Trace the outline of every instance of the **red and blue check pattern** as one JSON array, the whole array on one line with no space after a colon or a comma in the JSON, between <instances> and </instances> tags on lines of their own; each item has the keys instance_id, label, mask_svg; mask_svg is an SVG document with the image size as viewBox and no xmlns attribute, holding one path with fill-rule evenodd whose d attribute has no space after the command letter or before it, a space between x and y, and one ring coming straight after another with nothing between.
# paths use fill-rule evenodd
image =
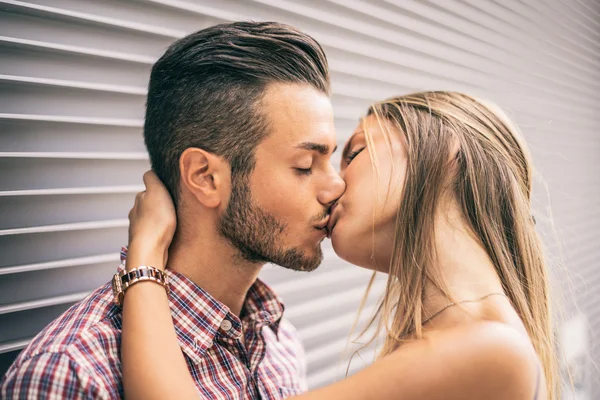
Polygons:
<instances>
[{"instance_id":1,"label":"red and blue check pattern","mask_svg":"<svg viewBox=\"0 0 600 400\"><path fill-rule=\"evenodd\" d=\"M167 270L170 281L170 306L178 339L201 399L280 399L306 391L305 362L303 348L292 325L282 317L284 308L282 303L268 286L259 280L251 288L247 297L241 319L183 275ZM4 377L0 386L0 399L114 399L123 397L120 355L121 311L114 303L110 284L106 284L72 307L48 326L25 348ZM121 254L124 261L126 250Z\"/></svg>"}]
</instances>

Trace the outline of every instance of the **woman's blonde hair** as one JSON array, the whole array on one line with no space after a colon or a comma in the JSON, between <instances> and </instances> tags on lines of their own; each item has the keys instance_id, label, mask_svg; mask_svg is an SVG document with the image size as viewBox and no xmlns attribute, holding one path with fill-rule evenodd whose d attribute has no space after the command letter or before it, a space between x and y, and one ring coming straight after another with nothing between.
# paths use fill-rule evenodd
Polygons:
<instances>
[{"instance_id":1,"label":"woman's blonde hair","mask_svg":"<svg viewBox=\"0 0 600 400\"><path fill-rule=\"evenodd\" d=\"M419 339L423 333L423 304L426 282L431 282L452 301L454 301L436 270L434 235L434 217L442 196L451 188L468 224L485 249L493 263L507 295L523 322L544 368L549 398L555 398L558 384L557 369L550 306L549 280L542 249L531 212L532 164L530 155L522 137L500 110L472 97L454 92L434 91L417 93L390 99L371 106L367 114L376 116L383 128L383 121L390 123L404 136L407 152L407 166L401 202L397 214L395 239L386 290L374 316L361 335L371 327L377 328L369 343L383 336L382 357L390 353L406 340L408 334ZM377 157L369 146L374 169L377 174ZM369 133L365 130L369 144Z\"/></svg>"}]
</instances>

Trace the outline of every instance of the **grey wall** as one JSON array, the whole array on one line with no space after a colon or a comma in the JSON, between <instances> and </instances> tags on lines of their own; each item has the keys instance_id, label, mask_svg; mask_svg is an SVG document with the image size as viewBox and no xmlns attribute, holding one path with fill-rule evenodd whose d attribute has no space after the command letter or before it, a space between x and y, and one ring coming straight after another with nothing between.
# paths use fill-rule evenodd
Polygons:
<instances>
[{"instance_id":1,"label":"grey wall","mask_svg":"<svg viewBox=\"0 0 600 400\"><path fill-rule=\"evenodd\" d=\"M86 293L109 279L117 263L119 247L126 242L127 214L148 164L141 133L148 69L169 43L189 32L224 21L243 19L267 19L290 23L312 34L324 45L330 61L334 92L333 100L340 145L349 135L369 103L390 96L423 89L459 90L489 98L505 108L521 127L532 149L539 170L549 187L550 201L541 183L536 188L535 213L555 261L558 283L569 282L581 311L564 332L569 357L582 368L578 383L587 391L594 371L586 365L591 357L600 365L600 346L590 347L600 329L599 223L600 219L600 146L598 106L600 99L600 5L594 0L410 0L361 2L340 0L282 1L70 0L0 1L0 373L41 328ZM308 349L310 385L315 388L343 375L347 363L339 358L361 294L370 274L340 262L328 247L326 261L320 271L310 275L292 274L270 266L263 274L288 303L288 315L299 329ZM546 205L551 204L558 237L550 234ZM568 319L576 312L569 296L563 303ZM600 398L600 387L596 382L592 398Z\"/></svg>"}]
</instances>

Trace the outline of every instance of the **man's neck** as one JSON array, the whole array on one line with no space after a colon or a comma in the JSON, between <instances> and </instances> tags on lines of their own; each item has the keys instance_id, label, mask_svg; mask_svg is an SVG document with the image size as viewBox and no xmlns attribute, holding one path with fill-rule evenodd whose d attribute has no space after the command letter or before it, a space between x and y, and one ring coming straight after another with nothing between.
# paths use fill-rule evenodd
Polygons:
<instances>
[{"instance_id":1,"label":"man's neck","mask_svg":"<svg viewBox=\"0 0 600 400\"><path fill-rule=\"evenodd\" d=\"M169 251L168 268L182 274L199 286L213 297L228 307L233 314L240 315L247 292L256 280L263 265L250 263L242 259L234 248L224 239L211 232L195 232L185 234L179 233L174 240Z\"/></svg>"}]
</instances>

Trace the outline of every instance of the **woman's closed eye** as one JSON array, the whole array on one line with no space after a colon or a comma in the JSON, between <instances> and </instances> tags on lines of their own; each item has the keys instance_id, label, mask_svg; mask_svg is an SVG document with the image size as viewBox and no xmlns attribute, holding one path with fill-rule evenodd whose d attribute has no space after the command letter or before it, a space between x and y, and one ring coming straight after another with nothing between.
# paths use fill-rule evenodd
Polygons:
<instances>
[{"instance_id":1,"label":"woman's closed eye","mask_svg":"<svg viewBox=\"0 0 600 400\"><path fill-rule=\"evenodd\" d=\"M364 149L364 147L354 151L350 152L346 157L345 161L348 166L356 156L361 153Z\"/></svg>"}]
</instances>

